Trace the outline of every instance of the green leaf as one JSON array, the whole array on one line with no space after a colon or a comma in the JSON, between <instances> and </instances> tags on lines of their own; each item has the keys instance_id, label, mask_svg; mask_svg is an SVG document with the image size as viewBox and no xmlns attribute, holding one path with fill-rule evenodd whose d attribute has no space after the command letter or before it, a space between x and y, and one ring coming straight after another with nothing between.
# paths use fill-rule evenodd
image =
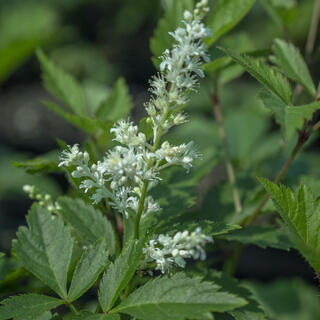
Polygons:
<instances>
[{"instance_id":1,"label":"green leaf","mask_svg":"<svg viewBox=\"0 0 320 320\"><path fill-rule=\"evenodd\" d=\"M238 309L229 312L233 317L234 319L239 320L262 320L266 319L264 312L261 307L257 300L247 288L243 285L236 279L232 277L226 273L212 270L208 276L209 280L214 281L217 285L221 286L224 290L232 294L240 296L244 298L248 301L248 304Z\"/></svg>"},{"instance_id":2,"label":"green leaf","mask_svg":"<svg viewBox=\"0 0 320 320\"><path fill-rule=\"evenodd\" d=\"M292 240L300 251L317 273L320 273L320 202L310 190L304 185L300 186L296 194L284 186L279 186L265 179L259 178L260 182L264 185L265 189L269 192L276 207L279 213L288 226L292 236Z\"/></svg>"},{"instance_id":3,"label":"green leaf","mask_svg":"<svg viewBox=\"0 0 320 320\"><path fill-rule=\"evenodd\" d=\"M62 108L55 104L47 101L43 104L52 111L72 124L76 127L90 134L95 134L100 128L104 131L109 132L113 124L113 122L109 121L103 121L88 117L74 114L64 111Z\"/></svg>"},{"instance_id":4,"label":"green leaf","mask_svg":"<svg viewBox=\"0 0 320 320\"><path fill-rule=\"evenodd\" d=\"M258 246L264 248L270 247L284 250L288 250L292 248L292 244L285 231L281 228L277 228L270 226L249 226L232 232L220 237L232 241L238 241L244 244L253 244Z\"/></svg>"},{"instance_id":5,"label":"green leaf","mask_svg":"<svg viewBox=\"0 0 320 320\"><path fill-rule=\"evenodd\" d=\"M101 103L96 112L96 117L101 120L108 120L113 122L125 117L128 115L133 105L132 100L129 94L128 88L124 79L123 78L119 78L116 83L110 94L105 100Z\"/></svg>"},{"instance_id":6,"label":"green leaf","mask_svg":"<svg viewBox=\"0 0 320 320\"><path fill-rule=\"evenodd\" d=\"M63 301L55 298L43 295L37 294L24 294L17 296L13 296L5 300L1 301L0 312L0 320L12 319L15 320L34 320L41 316L45 312L61 305L64 303Z\"/></svg>"},{"instance_id":7,"label":"green leaf","mask_svg":"<svg viewBox=\"0 0 320 320\"><path fill-rule=\"evenodd\" d=\"M164 18L160 19L152 37L150 43L151 50L153 57L154 66L158 67L160 62L159 58L163 53L166 49L171 47L174 40L169 34L169 32L172 32L179 26L180 22L183 18L183 14L185 10L192 11L193 5L193 0L175 0L165 13Z\"/></svg>"},{"instance_id":8,"label":"green leaf","mask_svg":"<svg viewBox=\"0 0 320 320\"><path fill-rule=\"evenodd\" d=\"M117 258L114 263L111 263L104 274L102 279L100 283L99 292L99 302L103 311L105 312L110 310L123 290L125 289L135 272L137 268L140 264L140 259L142 251L141 243L132 240Z\"/></svg>"},{"instance_id":9,"label":"green leaf","mask_svg":"<svg viewBox=\"0 0 320 320\"><path fill-rule=\"evenodd\" d=\"M244 299L238 297L232 294L218 291L219 287L211 282L202 282L200 278L189 278L182 273L178 273L170 277L159 277L151 281L134 291L130 296L125 299L114 309L111 312L125 313L140 319L166 320L203 319L203 314L207 312L222 312L231 310L243 306L247 303Z\"/></svg>"},{"instance_id":10,"label":"green leaf","mask_svg":"<svg viewBox=\"0 0 320 320\"><path fill-rule=\"evenodd\" d=\"M16 167L25 169L26 172L32 174L40 172L56 172L61 170L58 166L58 152L55 150L46 154L38 156L32 159L23 161L14 161L13 164Z\"/></svg>"},{"instance_id":11,"label":"green leaf","mask_svg":"<svg viewBox=\"0 0 320 320\"><path fill-rule=\"evenodd\" d=\"M28 227L20 227L17 233L17 240L14 241L13 246L16 252L18 258L26 269L37 277L63 298L67 298L67 292L66 288L67 280L67 274L72 254L73 242L69 230L65 227L61 218L50 214L46 209L34 204L27 216Z\"/></svg>"},{"instance_id":12,"label":"green leaf","mask_svg":"<svg viewBox=\"0 0 320 320\"><path fill-rule=\"evenodd\" d=\"M246 55L237 53L229 49L223 48L219 48L223 51L229 56L237 63L241 65L248 72L269 90L282 100L286 105L291 105L291 98L292 94L291 87L286 77L281 74L280 72L268 65L262 60L253 58Z\"/></svg>"},{"instance_id":13,"label":"green leaf","mask_svg":"<svg viewBox=\"0 0 320 320\"><path fill-rule=\"evenodd\" d=\"M246 284L246 287L253 292L254 296L259 302L266 314L270 320L318 320L320 312L320 301L318 292L316 288L306 284L300 279L282 279L267 283L263 283L251 282Z\"/></svg>"},{"instance_id":14,"label":"green leaf","mask_svg":"<svg viewBox=\"0 0 320 320\"><path fill-rule=\"evenodd\" d=\"M86 115L86 108L84 95L82 90L75 78L53 63L41 50L37 50L37 54L42 70L42 76L46 89L51 93L63 103L67 107L74 113L78 115Z\"/></svg>"},{"instance_id":15,"label":"green leaf","mask_svg":"<svg viewBox=\"0 0 320 320\"><path fill-rule=\"evenodd\" d=\"M241 21L243 17L247 14L252 7L256 0L222 0L224 1L219 1L215 8L211 12L207 20L207 24L211 31L213 36L206 40L207 45L212 45L216 41L224 34L229 31Z\"/></svg>"},{"instance_id":16,"label":"green leaf","mask_svg":"<svg viewBox=\"0 0 320 320\"><path fill-rule=\"evenodd\" d=\"M296 82L300 84L309 92L312 97L314 97L316 92L315 86L312 79L307 66L301 54L297 48L292 44L280 39L275 39L273 47L273 52L275 56L272 57L272 60L280 69L284 71L287 76Z\"/></svg>"},{"instance_id":17,"label":"green leaf","mask_svg":"<svg viewBox=\"0 0 320 320\"><path fill-rule=\"evenodd\" d=\"M94 244L98 240L105 239L108 251L109 251L110 255L114 255L117 249L117 237L111 223L109 221L101 212L90 205L85 203L82 199L75 199L67 197L59 197L58 202L61 207L61 214L64 220L70 225L74 228L78 235L78 239L84 239Z\"/></svg>"},{"instance_id":18,"label":"green leaf","mask_svg":"<svg viewBox=\"0 0 320 320\"><path fill-rule=\"evenodd\" d=\"M311 120L313 116L314 112L320 109L320 100L309 104L297 106L289 106L285 104L273 95L265 91L260 92L260 97L265 107L271 110L275 115L275 120L280 126L284 136L287 140L291 138L297 130L302 130L306 122Z\"/></svg>"},{"instance_id":19,"label":"green leaf","mask_svg":"<svg viewBox=\"0 0 320 320\"><path fill-rule=\"evenodd\" d=\"M70 301L73 301L77 299L87 291L96 281L101 273L107 265L108 257L108 251L106 250L106 246L105 241L102 241L93 246L91 246L84 252L75 269L69 290L68 295Z\"/></svg>"}]
</instances>

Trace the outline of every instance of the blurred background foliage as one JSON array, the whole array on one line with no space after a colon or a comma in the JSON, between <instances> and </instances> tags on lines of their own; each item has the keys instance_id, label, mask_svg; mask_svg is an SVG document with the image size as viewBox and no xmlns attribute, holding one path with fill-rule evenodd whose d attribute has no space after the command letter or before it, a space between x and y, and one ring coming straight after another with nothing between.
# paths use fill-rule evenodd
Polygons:
<instances>
[{"instance_id":1,"label":"blurred background foliage","mask_svg":"<svg viewBox=\"0 0 320 320\"><path fill-rule=\"evenodd\" d=\"M143 116L143 104L148 98L148 79L156 72L157 58L170 41L160 17L175 28L177 18L192 1L183 1L184 6L177 5L181 0L41 0L0 0L0 251L8 253L18 225L24 223L24 216L31 202L22 191L23 184L34 184L55 197L68 189L64 175L58 172L56 165L59 149L65 142L69 144L81 142L98 158L112 142L107 130L109 124L130 111L135 122ZM205 68L209 76L202 81L199 94L194 95L187 110L190 116L190 123L180 127L169 134L169 140L178 144L192 139L203 156L187 180L182 180L181 193L187 185L192 188L200 181L197 191L200 196L193 218L207 218L236 223L230 187L227 180L223 150L212 108L213 83L219 86L221 107L232 161L236 172L240 194L245 208L240 218L250 214L263 195L255 177L262 176L273 179L295 144L296 136L285 142L278 125L258 97L261 86L213 45L209 50L213 60ZM246 16L229 32L222 34L215 44L260 56L269 55L274 38L282 38L292 42L304 53L314 4L314 0L257 0ZM273 282L276 277L301 277L311 284L315 283L311 270L297 253L249 246L242 254L237 276ZM257 282L248 283L258 295L271 318L278 314L277 319L315 319L319 313L316 300L306 299L314 290L301 280L277 280L275 285L277 296ZM62 79L67 78L66 84L74 86L73 82L63 72L70 74L76 79L83 93L84 111L72 110L73 102L69 100L69 109L61 109L52 98L42 85L40 64L34 52L40 47L43 51L37 51L43 70L50 74L50 62L60 67ZM287 185L296 186L302 181L320 196L319 140L316 134L290 168L284 181ZM306 56L315 84L319 83L320 38L318 32L312 56ZM14 266L14 261L0 259L0 278ZM44 78L48 91L60 93L62 102L65 97L61 88L53 87L49 79ZM289 296L282 310L275 310L274 300ZM304 315L305 303L309 303L315 315L309 318ZM102 122L99 131L93 130L91 121L94 116ZM180 172L172 172L172 178L178 185ZM29 286L42 288L35 280L27 280ZM104 106L116 106L112 110L105 114ZM272 209L271 203L264 208L265 214ZM296 313L289 308L303 305ZM20 279L16 271L10 277ZM211 7L215 6L218 1L210 1ZM150 40L153 35L162 41ZM10 286L2 286L9 293ZM290 295L298 288L296 296ZM303 94L299 98L303 102L305 98Z\"/></svg>"}]
</instances>

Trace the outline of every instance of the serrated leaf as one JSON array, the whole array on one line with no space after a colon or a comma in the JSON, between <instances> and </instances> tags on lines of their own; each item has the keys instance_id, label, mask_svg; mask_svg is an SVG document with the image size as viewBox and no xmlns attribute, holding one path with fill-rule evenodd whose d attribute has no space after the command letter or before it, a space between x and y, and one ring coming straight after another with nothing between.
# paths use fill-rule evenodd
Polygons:
<instances>
[{"instance_id":1,"label":"serrated leaf","mask_svg":"<svg viewBox=\"0 0 320 320\"><path fill-rule=\"evenodd\" d=\"M223 48L219 48L223 51L229 56L237 63L239 64L257 80L269 90L282 100L286 105L291 105L291 98L292 94L291 87L286 77L281 74L280 72L268 65L262 60L253 58L246 55L237 53L229 49Z\"/></svg>"},{"instance_id":2,"label":"serrated leaf","mask_svg":"<svg viewBox=\"0 0 320 320\"><path fill-rule=\"evenodd\" d=\"M174 40L169 34L169 32L173 32L178 26L183 18L183 14L185 10L192 11L193 4L193 0L175 0L165 13L163 18L159 20L158 24L151 39L150 44L154 64L157 68L159 65L159 58L166 49L171 47Z\"/></svg>"},{"instance_id":3,"label":"serrated leaf","mask_svg":"<svg viewBox=\"0 0 320 320\"><path fill-rule=\"evenodd\" d=\"M78 115L82 115L82 116L86 114L86 108L84 95L82 90L75 78L53 63L41 50L37 50L37 54L40 64L41 62L42 76L45 87L68 108Z\"/></svg>"},{"instance_id":4,"label":"serrated leaf","mask_svg":"<svg viewBox=\"0 0 320 320\"><path fill-rule=\"evenodd\" d=\"M236 279L232 277L227 273L215 271L211 271L208 276L209 279L213 281L218 285L222 287L222 289L230 293L240 296L244 298L248 301L248 304L238 309L230 311L229 314L231 314L235 320L262 320L266 319L265 314L258 302L251 292Z\"/></svg>"},{"instance_id":5,"label":"serrated leaf","mask_svg":"<svg viewBox=\"0 0 320 320\"><path fill-rule=\"evenodd\" d=\"M147 283L133 292L130 296L126 298L114 309L111 312L125 313L140 319L167 320L202 319L204 313L209 312L222 312L231 310L243 306L247 303L246 300L225 292L218 291L219 287L213 283L205 281L202 282L200 278L189 278L181 272L170 277L159 277Z\"/></svg>"},{"instance_id":6,"label":"serrated leaf","mask_svg":"<svg viewBox=\"0 0 320 320\"><path fill-rule=\"evenodd\" d=\"M255 0L222 0L224 1L219 1L215 8L211 12L207 20L207 24L210 29L212 33L212 37L208 38L206 42L208 45L212 45L216 41L224 34L229 31L240 22L243 18L250 10L255 2Z\"/></svg>"},{"instance_id":7,"label":"serrated leaf","mask_svg":"<svg viewBox=\"0 0 320 320\"><path fill-rule=\"evenodd\" d=\"M34 320L41 316L45 312L61 305L64 303L63 301L55 298L43 295L37 294L23 294L25 295L13 296L2 301L0 307L0 320L12 319L15 320Z\"/></svg>"},{"instance_id":8,"label":"serrated leaf","mask_svg":"<svg viewBox=\"0 0 320 320\"><path fill-rule=\"evenodd\" d=\"M112 307L121 293L125 288L128 284L135 272L137 268L140 264L140 259L142 251L141 243L135 241L131 241L123 251L117 258L114 263L110 264L104 274L99 287L99 302L101 307L104 312L109 311Z\"/></svg>"},{"instance_id":9,"label":"serrated leaf","mask_svg":"<svg viewBox=\"0 0 320 320\"><path fill-rule=\"evenodd\" d=\"M275 56L272 57L272 61L282 70L284 71L287 76L296 82L302 85L309 93L314 98L316 91L315 86L312 79L307 66L299 50L292 44L280 39L275 39L273 47L273 52Z\"/></svg>"},{"instance_id":10,"label":"serrated leaf","mask_svg":"<svg viewBox=\"0 0 320 320\"><path fill-rule=\"evenodd\" d=\"M109 121L104 121L80 115L70 113L63 110L62 108L55 104L47 101L43 103L46 107L52 111L72 124L79 129L84 131L90 134L94 134L100 129L105 130L103 131L109 132L109 131L113 124L113 122Z\"/></svg>"},{"instance_id":11,"label":"serrated leaf","mask_svg":"<svg viewBox=\"0 0 320 320\"><path fill-rule=\"evenodd\" d=\"M101 241L93 246L91 246L84 252L75 269L68 293L68 297L71 302L77 299L87 291L96 281L101 273L107 265L108 251L106 250L106 246L105 241Z\"/></svg>"},{"instance_id":12,"label":"serrated leaf","mask_svg":"<svg viewBox=\"0 0 320 320\"><path fill-rule=\"evenodd\" d=\"M128 88L124 79L123 78L119 78L116 83L110 94L105 100L101 103L96 112L96 117L101 120L116 121L129 115L131 109L133 105L132 100L129 94Z\"/></svg>"},{"instance_id":13,"label":"serrated leaf","mask_svg":"<svg viewBox=\"0 0 320 320\"><path fill-rule=\"evenodd\" d=\"M259 178L260 182L264 185L265 189L269 192L274 203L279 213L288 226L292 236L292 241L294 242L301 253L315 270L318 274L320 271L320 202L310 190L304 185L300 186L296 194L284 186L279 186L265 179Z\"/></svg>"},{"instance_id":14,"label":"serrated leaf","mask_svg":"<svg viewBox=\"0 0 320 320\"><path fill-rule=\"evenodd\" d=\"M113 228L111 224L107 218L103 216L101 212L90 205L85 203L82 199L75 199L67 197L61 197L57 200L61 208L61 214L64 220L70 225L74 228L78 235L79 239L84 239L94 244L98 240L105 239L108 251L110 255L114 255L117 249L117 237Z\"/></svg>"},{"instance_id":15,"label":"serrated leaf","mask_svg":"<svg viewBox=\"0 0 320 320\"><path fill-rule=\"evenodd\" d=\"M65 227L61 218L53 215L44 208L34 204L28 214L27 218L28 227L20 227L17 233L17 239L12 244L18 258L26 269L37 277L63 298L67 298L67 291L66 287L67 281L67 274L72 254L73 242L69 230Z\"/></svg>"},{"instance_id":16,"label":"serrated leaf","mask_svg":"<svg viewBox=\"0 0 320 320\"><path fill-rule=\"evenodd\" d=\"M283 229L281 228L277 228L270 226L249 226L238 230L234 231L222 236L222 238L229 240L235 241L239 241L240 243L247 244L251 244L256 245L262 248L270 247L284 250L288 250L293 247L293 245Z\"/></svg>"}]
</instances>

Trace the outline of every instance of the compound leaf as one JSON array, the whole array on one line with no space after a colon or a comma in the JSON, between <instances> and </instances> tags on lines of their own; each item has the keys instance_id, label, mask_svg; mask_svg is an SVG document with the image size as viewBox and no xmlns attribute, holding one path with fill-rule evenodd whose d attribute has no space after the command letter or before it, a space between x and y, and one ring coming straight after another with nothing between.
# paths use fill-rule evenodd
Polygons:
<instances>
[{"instance_id":1,"label":"compound leaf","mask_svg":"<svg viewBox=\"0 0 320 320\"><path fill-rule=\"evenodd\" d=\"M0 320L12 319L15 320L34 320L41 316L46 312L63 304L63 301L55 298L43 295L37 294L22 294L24 295L13 296L9 298L2 301L0 307Z\"/></svg>"},{"instance_id":2,"label":"compound leaf","mask_svg":"<svg viewBox=\"0 0 320 320\"><path fill-rule=\"evenodd\" d=\"M40 279L60 296L65 299L67 296L66 283L67 285L67 274L72 255L73 241L69 231L60 217L54 216L46 209L34 204L27 216L28 227L20 227L17 233L17 239L12 243L18 258L26 269Z\"/></svg>"},{"instance_id":3,"label":"compound leaf","mask_svg":"<svg viewBox=\"0 0 320 320\"><path fill-rule=\"evenodd\" d=\"M200 278L189 278L182 273L178 273L170 277L160 277L149 282L136 290L128 297L121 302L112 312L124 313L140 319L166 320L203 319L203 315L208 312L222 312L227 311L244 306L247 302L243 299L235 295L224 292L218 291L219 287L213 283L205 281L203 283Z\"/></svg>"}]
</instances>

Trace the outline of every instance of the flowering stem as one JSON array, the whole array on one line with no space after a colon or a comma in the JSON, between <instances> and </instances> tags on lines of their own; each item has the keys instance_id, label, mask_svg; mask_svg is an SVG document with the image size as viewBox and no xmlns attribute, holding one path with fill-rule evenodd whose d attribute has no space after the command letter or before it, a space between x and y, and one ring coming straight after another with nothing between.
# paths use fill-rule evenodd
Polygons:
<instances>
[{"instance_id":1,"label":"flowering stem","mask_svg":"<svg viewBox=\"0 0 320 320\"><path fill-rule=\"evenodd\" d=\"M134 238L135 239L139 239L139 230L140 222L144 207L145 203L146 193L147 195L148 186L149 182L145 180L142 188L141 195L139 203L138 210L135 223ZM155 137L154 142L152 149L152 153L156 151L159 145L163 132L163 125L168 115L168 108L166 108L163 113L160 124ZM153 159L150 159L148 163L148 170L152 167L153 163Z\"/></svg>"}]
</instances>

